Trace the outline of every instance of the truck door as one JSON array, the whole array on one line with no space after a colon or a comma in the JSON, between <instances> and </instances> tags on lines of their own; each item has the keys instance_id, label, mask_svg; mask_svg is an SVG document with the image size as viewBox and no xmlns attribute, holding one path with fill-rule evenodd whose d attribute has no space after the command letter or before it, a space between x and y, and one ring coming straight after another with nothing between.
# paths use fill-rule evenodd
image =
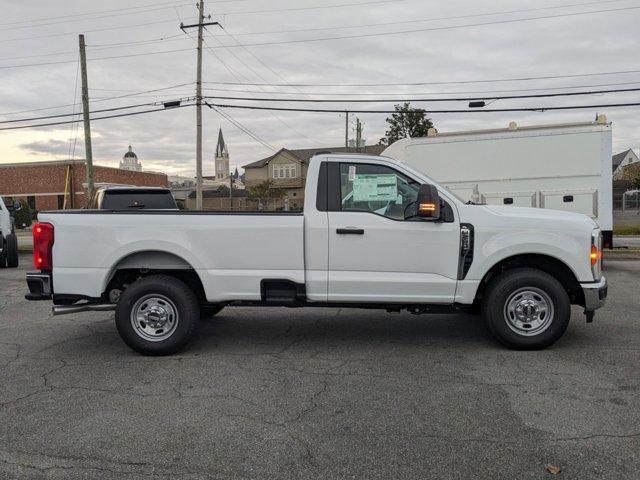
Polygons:
<instances>
[{"instance_id":1,"label":"truck door","mask_svg":"<svg viewBox=\"0 0 640 480\"><path fill-rule=\"evenodd\" d=\"M388 166L372 163L329 162L328 189L328 206L329 267L328 301L348 302L452 303L455 295L459 249L459 222L454 208L455 221L451 222L432 222L405 217L415 205L420 184L406 175Z\"/></svg>"}]
</instances>

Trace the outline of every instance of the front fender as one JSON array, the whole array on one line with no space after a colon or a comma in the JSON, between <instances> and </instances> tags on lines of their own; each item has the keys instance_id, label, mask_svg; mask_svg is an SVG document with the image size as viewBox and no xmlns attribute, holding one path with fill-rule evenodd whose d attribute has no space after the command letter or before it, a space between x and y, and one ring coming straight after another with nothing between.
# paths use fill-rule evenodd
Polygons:
<instances>
[{"instance_id":1,"label":"front fender","mask_svg":"<svg viewBox=\"0 0 640 480\"><path fill-rule=\"evenodd\" d=\"M592 281L593 279L590 267L589 256L589 245L581 235L568 232L550 231L481 231L476 233L476 248L472 265L465 279L479 281L494 265L507 258L518 255L527 254L537 254L552 257L564 263L574 274L578 281Z\"/></svg>"}]
</instances>

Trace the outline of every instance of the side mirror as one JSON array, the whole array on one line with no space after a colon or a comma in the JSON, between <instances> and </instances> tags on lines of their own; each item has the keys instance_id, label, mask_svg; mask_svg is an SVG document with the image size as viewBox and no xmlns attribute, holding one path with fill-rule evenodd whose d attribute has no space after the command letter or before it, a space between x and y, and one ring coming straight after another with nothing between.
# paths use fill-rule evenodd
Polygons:
<instances>
[{"instance_id":1,"label":"side mirror","mask_svg":"<svg viewBox=\"0 0 640 480\"><path fill-rule=\"evenodd\" d=\"M420 187L417 198L417 216L423 220L432 221L439 220L441 216L440 207L440 199L436 186L429 184L422 184Z\"/></svg>"}]
</instances>

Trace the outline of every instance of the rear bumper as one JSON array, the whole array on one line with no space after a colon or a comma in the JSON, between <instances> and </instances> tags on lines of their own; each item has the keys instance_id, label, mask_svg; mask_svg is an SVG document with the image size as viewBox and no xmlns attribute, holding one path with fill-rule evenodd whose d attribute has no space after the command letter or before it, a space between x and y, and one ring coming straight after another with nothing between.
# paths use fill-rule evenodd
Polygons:
<instances>
[{"instance_id":1,"label":"rear bumper","mask_svg":"<svg viewBox=\"0 0 640 480\"><path fill-rule=\"evenodd\" d=\"M29 293L25 295L25 299L34 301L41 300L48 300L52 299L52 282L51 273L35 272L28 272L26 276L27 285L29 289Z\"/></svg>"},{"instance_id":2,"label":"rear bumper","mask_svg":"<svg viewBox=\"0 0 640 480\"><path fill-rule=\"evenodd\" d=\"M581 284L583 290L585 302L584 308L586 312L592 312L600 308L604 305L608 291L607 279L603 276L598 282Z\"/></svg>"}]
</instances>

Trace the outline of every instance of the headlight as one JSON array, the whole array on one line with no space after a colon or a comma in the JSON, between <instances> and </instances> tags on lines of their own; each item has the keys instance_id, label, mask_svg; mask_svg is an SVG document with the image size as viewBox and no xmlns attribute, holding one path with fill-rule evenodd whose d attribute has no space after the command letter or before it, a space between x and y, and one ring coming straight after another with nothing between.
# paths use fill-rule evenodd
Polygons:
<instances>
[{"instance_id":1,"label":"headlight","mask_svg":"<svg viewBox=\"0 0 640 480\"><path fill-rule=\"evenodd\" d=\"M591 240L591 244L590 251L589 255L592 273L595 280L599 280L602 275L602 234L599 229L595 229L592 233Z\"/></svg>"}]
</instances>

